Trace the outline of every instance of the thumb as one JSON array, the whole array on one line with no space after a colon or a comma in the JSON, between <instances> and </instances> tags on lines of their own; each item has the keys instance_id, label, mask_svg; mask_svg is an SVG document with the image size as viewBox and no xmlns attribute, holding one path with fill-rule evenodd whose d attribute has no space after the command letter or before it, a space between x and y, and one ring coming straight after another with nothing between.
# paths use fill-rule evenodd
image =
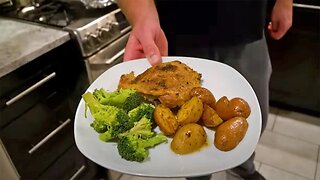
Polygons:
<instances>
[{"instance_id":1,"label":"thumb","mask_svg":"<svg viewBox=\"0 0 320 180\"><path fill-rule=\"evenodd\" d=\"M158 64L162 62L161 57L159 49L156 45L154 40L152 39L154 38L150 38L144 37L146 38L141 39L141 44L145 55L149 62L152 66Z\"/></svg>"}]
</instances>

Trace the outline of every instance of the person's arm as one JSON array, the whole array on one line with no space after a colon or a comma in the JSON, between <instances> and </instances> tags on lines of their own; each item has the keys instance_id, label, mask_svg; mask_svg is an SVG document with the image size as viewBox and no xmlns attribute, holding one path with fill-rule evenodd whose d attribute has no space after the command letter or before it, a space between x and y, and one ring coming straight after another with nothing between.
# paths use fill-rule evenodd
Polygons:
<instances>
[{"instance_id":1,"label":"person's arm","mask_svg":"<svg viewBox=\"0 0 320 180\"><path fill-rule=\"evenodd\" d=\"M132 26L132 31L129 38L126 48L124 59L125 61L134 59L147 57L152 66L161 62L161 56L166 56L168 53L168 47L166 38L164 33L161 28L157 11L153 0L118 0L118 4L124 14Z\"/></svg>"},{"instance_id":2,"label":"person's arm","mask_svg":"<svg viewBox=\"0 0 320 180\"><path fill-rule=\"evenodd\" d=\"M282 38L290 28L292 24L292 18L293 4L293 0L276 0L276 2L273 8L271 16L271 22L269 22L268 30L272 38L278 40Z\"/></svg>"}]
</instances>

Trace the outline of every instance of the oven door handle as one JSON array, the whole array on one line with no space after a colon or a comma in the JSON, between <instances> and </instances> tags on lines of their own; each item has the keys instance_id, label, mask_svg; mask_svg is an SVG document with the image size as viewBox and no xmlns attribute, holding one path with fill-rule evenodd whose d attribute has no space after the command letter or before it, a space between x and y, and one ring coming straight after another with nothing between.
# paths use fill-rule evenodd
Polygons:
<instances>
[{"instance_id":1,"label":"oven door handle","mask_svg":"<svg viewBox=\"0 0 320 180\"><path fill-rule=\"evenodd\" d=\"M124 55L125 51L125 49L123 49L121 50L113 56L105 61L104 62L103 64L110 64L117 60L118 58Z\"/></svg>"},{"instance_id":2,"label":"oven door handle","mask_svg":"<svg viewBox=\"0 0 320 180\"><path fill-rule=\"evenodd\" d=\"M320 10L320 6L314 5L301 4L297 3L293 3L293 7L307 9Z\"/></svg>"}]
</instances>

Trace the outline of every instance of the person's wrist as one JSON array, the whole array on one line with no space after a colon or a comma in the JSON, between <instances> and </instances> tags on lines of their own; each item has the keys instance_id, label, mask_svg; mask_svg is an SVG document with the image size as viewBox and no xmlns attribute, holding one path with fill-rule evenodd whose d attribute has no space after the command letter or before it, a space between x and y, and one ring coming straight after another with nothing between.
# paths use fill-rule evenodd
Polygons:
<instances>
[{"instance_id":1,"label":"person's wrist","mask_svg":"<svg viewBox=\"0 0 320 180\"><path fill-rule=\"evenodd\" d=\"M275 2L283 7L290 8L292 8L293 2L293 0L278 0Z\"/></svg>"}]
</instances>

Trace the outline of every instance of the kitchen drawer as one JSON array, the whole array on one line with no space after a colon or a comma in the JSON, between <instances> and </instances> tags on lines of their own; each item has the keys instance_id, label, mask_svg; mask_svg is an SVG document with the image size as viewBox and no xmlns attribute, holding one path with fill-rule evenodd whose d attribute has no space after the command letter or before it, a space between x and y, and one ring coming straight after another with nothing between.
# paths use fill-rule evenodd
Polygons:
<instances>
[{"instance_id":1,"label":"kitchen drawer","mask_svg":"<svg viewBox=\"0 0 320 180\"><path fill-rule=\"evenodd\" d=\"M65 153L48 169L38 178L41 179L57 179L61 180L68 179L81 179L85 180L92 179L99 179L97 178L103 179L107 178L107 176L106 169L100 169L105 172L104 173L104 177L98 177L97 166L96 164L87 159L80 153L75 145L74 145Z\"/></svg>"},{"instance_id":2,"label":"kitchen drawer","mask_svg":"<svg viewBox=\"0 0 320 180\"><path fill-rule=\"evenodd\" d=\"M24 86L13 92L8 96L2 98L1 100L4 104L7 103L7 105L4 105L0 110L0 116L3 117L0 122L0 127L2 128L13 120L17 118L34 106L42 100L49 96L53 93L59 91L58 84L59 84L56 78L56 73L51 71L51 73L47 75L48 74L44 75L42 79L46 79L44 81L38 80L32 85ZM33 85L38 83L38 82L42 83L37 87ZM27 88L31 89L33 90L27 90L29 89Z\"/></svg>"},{"instance_id":3,"label":"kitchen drawer","mask_svg":"<svg viewBox=\"0 0 320 180\"><path fill-rule=\"evenodd\" d=\"M1 130L0 136L20 176L27 179L33 179L46 169L52 163L64 152L73 145L74 141L73 136L73 119L72 121L73 114L70 110L69 104L67 100L57 103L56 101L61 98L59 93L56 93L39 103L7 126Z\"/></svg>"},{"instance_id":4,"label":"kitchen drawer","mask_svg":"<svg viewBox=\"0 0 320 180\"><path fill-rule=\"evenodd\" d=\"M39 102L40 100L45 98L52 93L56 91L63 91L66 96L72 93L72 91L80 71L79 64L72 61L67 57L47 57L45 56L38 60L33 61L25 65L0 79L1 90L0 93L0 116L5 118L0 119L0 129L27 111Z\"/></svg>"}]
</instances>

